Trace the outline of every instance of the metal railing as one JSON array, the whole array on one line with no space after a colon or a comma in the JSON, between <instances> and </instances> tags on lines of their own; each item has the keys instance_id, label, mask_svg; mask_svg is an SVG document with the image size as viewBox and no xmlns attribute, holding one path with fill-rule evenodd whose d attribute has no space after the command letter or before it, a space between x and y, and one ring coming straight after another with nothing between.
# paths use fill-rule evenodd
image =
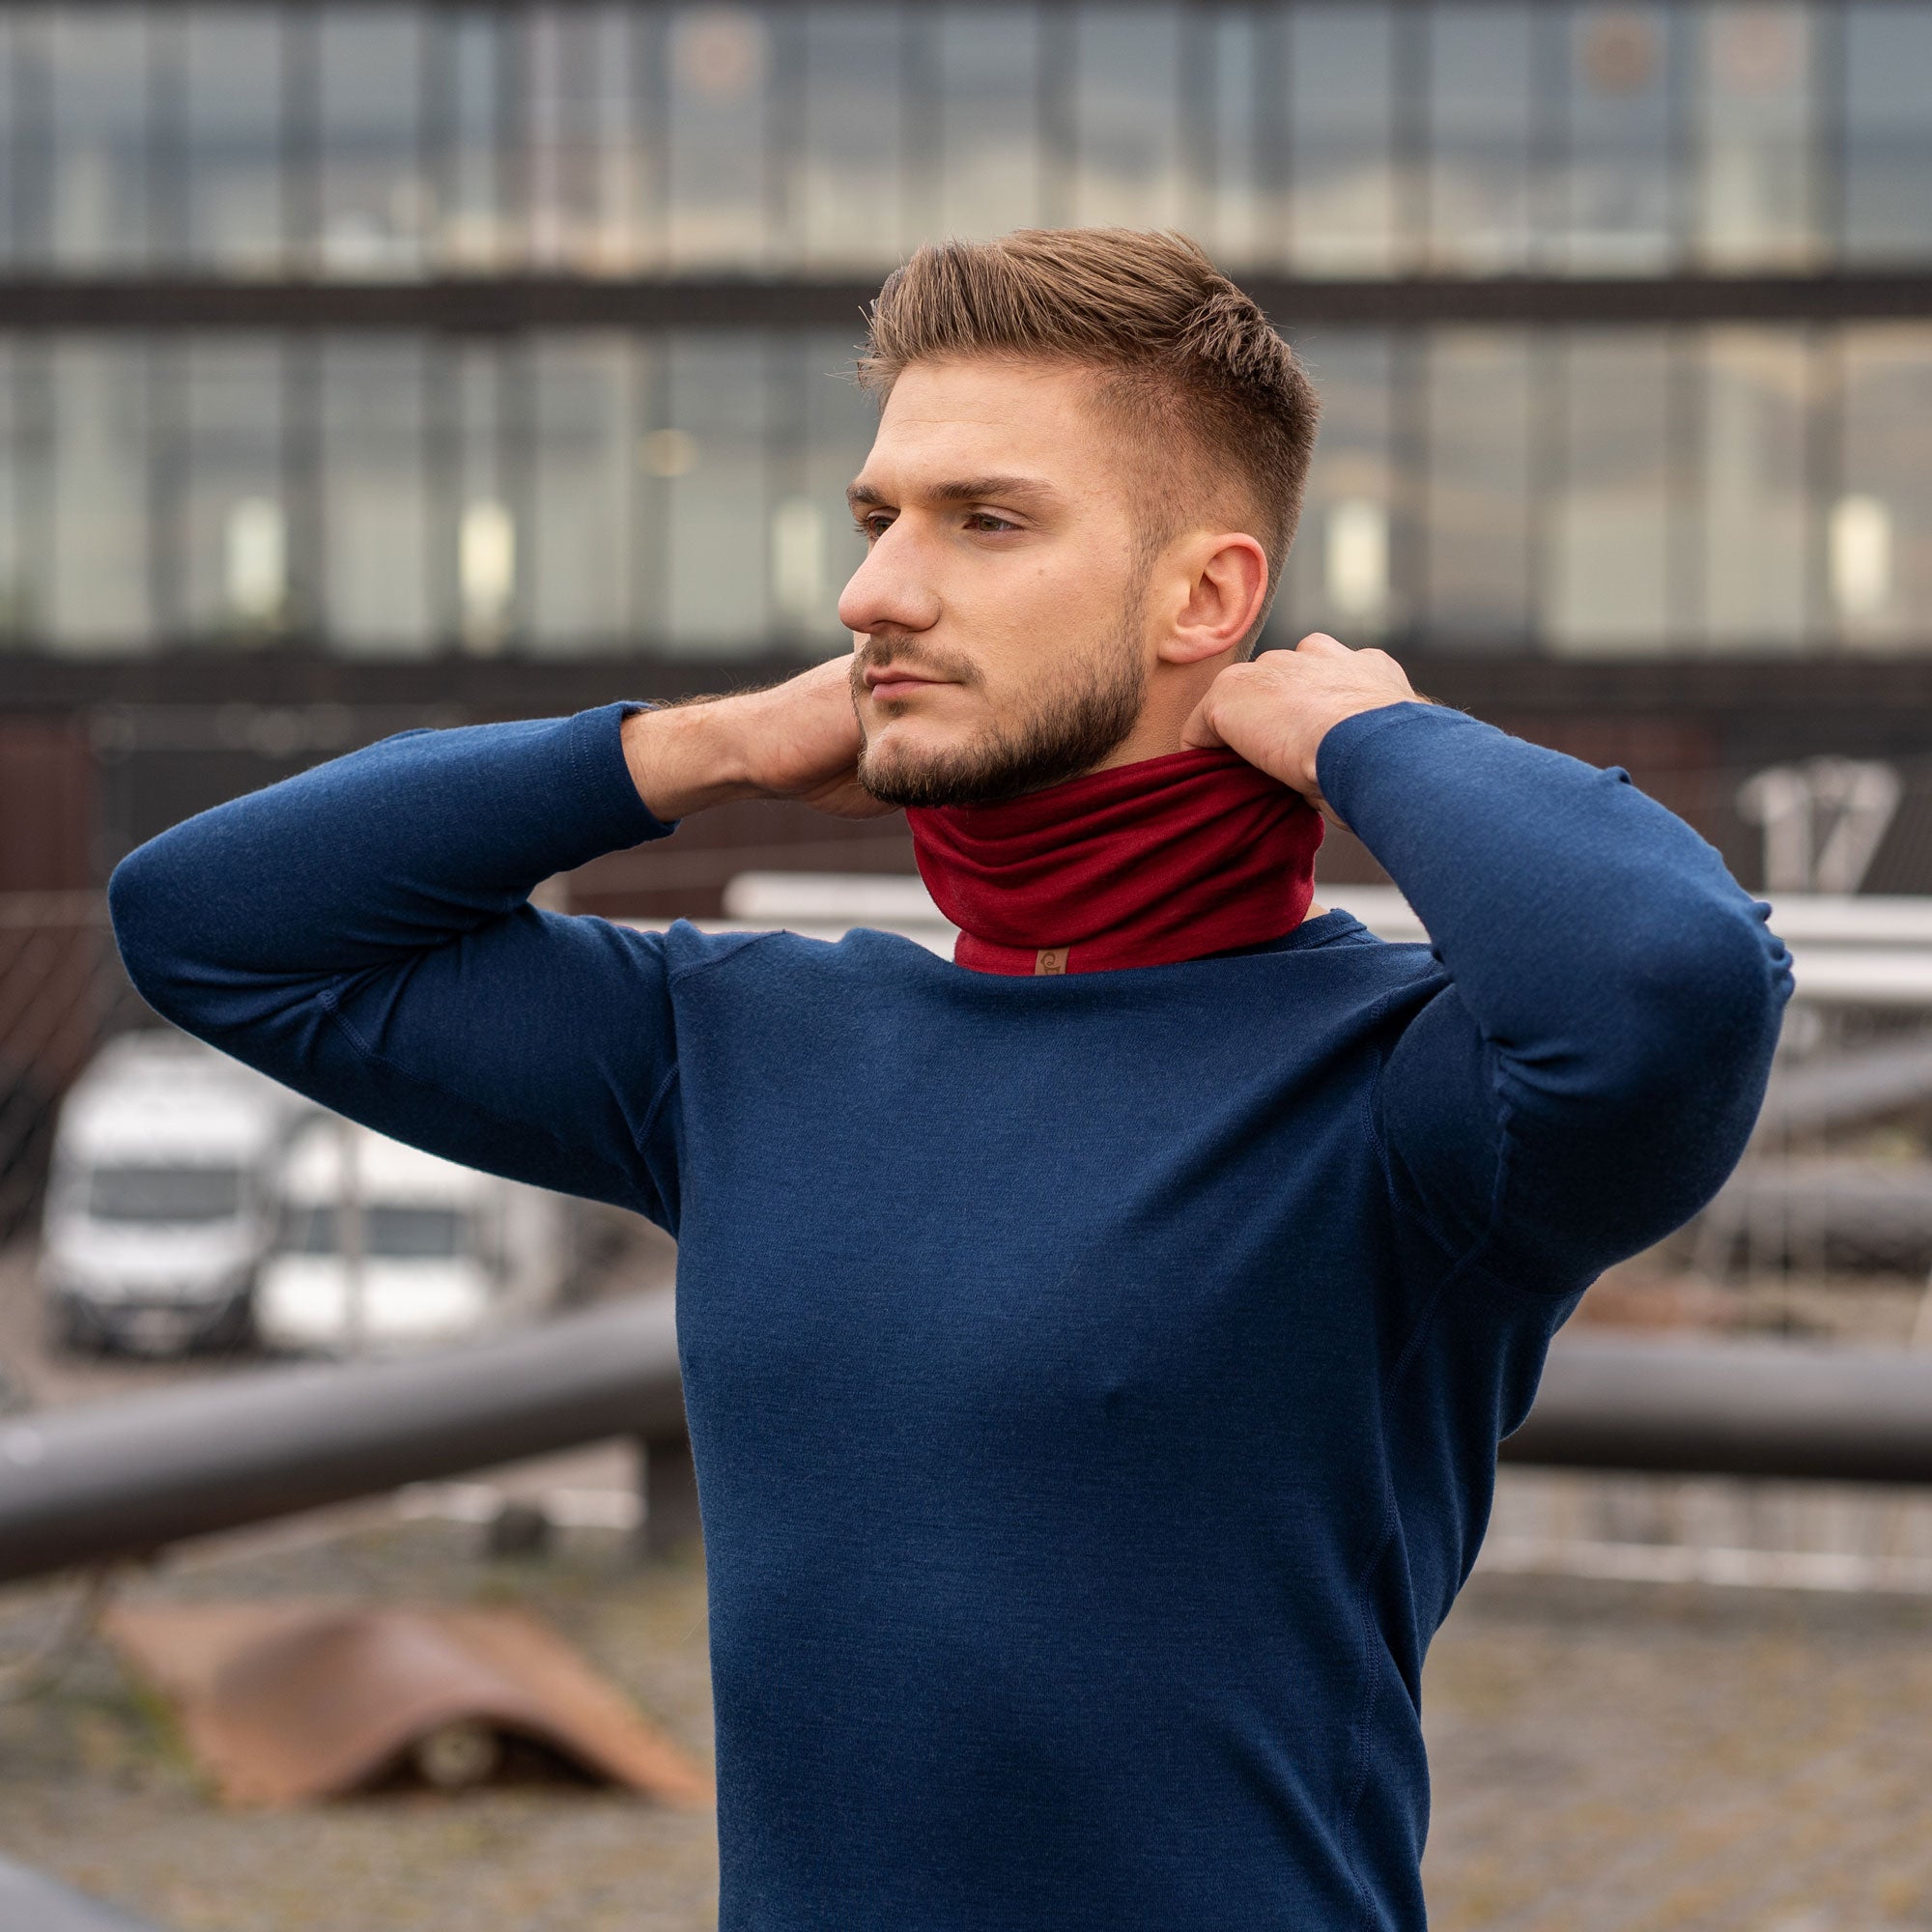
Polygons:
<instances>
[{"instance_id":1,"label":"metal railing","mask_svg":"<svg viewBox=\"0 0 1932 1932\"><path fill-rule=\"evenodd\" d=\"M696 1527L670 1295L661 1292L566 1318L497 1342L422 1357L325 1367L273 1368L0 1421L0 1583L154 1552L179 1542L541 1454L621 1436L637 1440L642 1453L646 1547L667 1548Z\"/></svg>"},{"instance_id":2,"label":"metal railing","mask_svg":"<svg viewBox=\"0 0 1932 1932\"><path fill-rule=\"evenodd\" d=\"M0 1423L0 1583L149 1554L181 1541L593 1441L627 1435L645 1446L645 1532L652 1547L666 1548L696 1527L670 1296L659 1293L561 1320L509 1340L417 1359L259 1372ZM1690 1472L1895 1484L1932 1482L1932 1358L1877 1350L1825 1350L1775 1343L1690 1343L1578 1338L1557 1344L1530 1419L1503 1447L1505 1460L1560 1467Z\"/></svg>"}]
</instances>

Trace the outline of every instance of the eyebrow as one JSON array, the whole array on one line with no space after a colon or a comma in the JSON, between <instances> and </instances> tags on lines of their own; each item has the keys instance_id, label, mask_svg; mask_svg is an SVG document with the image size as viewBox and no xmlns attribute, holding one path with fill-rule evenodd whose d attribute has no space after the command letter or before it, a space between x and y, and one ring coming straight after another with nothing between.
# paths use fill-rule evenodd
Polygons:
<instances>
[{"instance_id":1,"label":"eyebrow","mask_svg":"<svg viewBox=\"0 0 1932 1932\"><path fill-rule=\"evenodd\" d=\"M940 482L915 492L922 499L942 503L966 503L992 500L1024 503L1053 504L1062 500L1059 492L1042 480L1019 475L995 475ZM891 506L884 493L862 482L855 482L846 490L848 503L855 509L870 506Z\"/></svg>"}]
</instances>

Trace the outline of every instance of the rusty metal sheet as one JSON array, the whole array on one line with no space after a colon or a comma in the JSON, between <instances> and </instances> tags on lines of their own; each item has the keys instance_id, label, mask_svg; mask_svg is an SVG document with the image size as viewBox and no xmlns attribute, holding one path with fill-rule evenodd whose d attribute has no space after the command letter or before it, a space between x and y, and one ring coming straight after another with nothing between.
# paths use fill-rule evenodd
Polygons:
<instances>
[{"instance_id":1,"label":"rusty metal sheet","mask_svg":"<svg viewBox=\"0 0 1932 1932\"><path fill-rule=\"evenodd\" d=\"M376 1606L320 1600L122 1605L103 1618L103 1632L124 1658L176 1706L190 1745L215 1776L222 1799L237 1805L285 1805L348 1793L378 1779L427 1740L462 1736L452 1727L538 1742L591 1775L669 1804L694 1806L714 1802L707 1773L543 1625L525 1613L498 1609Z\"/></svg>"}]
</instances>

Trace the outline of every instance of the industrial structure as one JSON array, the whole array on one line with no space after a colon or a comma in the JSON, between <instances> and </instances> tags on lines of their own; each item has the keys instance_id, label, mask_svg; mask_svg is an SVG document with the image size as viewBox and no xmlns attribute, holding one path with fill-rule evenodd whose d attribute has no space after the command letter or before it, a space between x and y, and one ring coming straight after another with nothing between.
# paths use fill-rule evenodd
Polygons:
<instances>
[{"instance_id":1,"label":"industrial structure","mask_svg":"<svg viewBox=\"0 0 1932 1932\"><path fill-rule=\"evenodd\" d=\"M1315 486L1272 639L1317 626L1400 648L1431 694L1649 780L1730 842L1735 774L1794 756L1911 753L1932 682L1932 503L1917 429L1932 412L1932 5L1923 0L769 0L769 4L0 4L0 892L95 883L122 849L185 810L400 724L716 688L837 650L836 592L858 553L839 496L868 440L869 407L844 377L879 278L921 240L1042 222L1182 226L1257 293L1313 367L1327 408ZM1868 886L1932 888L1917 770ZM698 911L731 867L687 861L677 891ZM804 838L779 814L712 833L725 843Z\"/></svg>"}]
</instances>

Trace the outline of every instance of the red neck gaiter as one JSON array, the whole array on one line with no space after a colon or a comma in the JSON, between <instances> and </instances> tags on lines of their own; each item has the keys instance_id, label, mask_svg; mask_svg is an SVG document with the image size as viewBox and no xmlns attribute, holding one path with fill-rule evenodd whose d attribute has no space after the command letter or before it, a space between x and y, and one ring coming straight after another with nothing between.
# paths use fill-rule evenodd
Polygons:
<instances>
[{"instance_id":1,"label":"red neck gaiter","mask_svg":"<svg viewBox=\"0 0 1932 1932\"><path fill-rule=\"evenodd\" d=\"M919 869L939 909L959 928L954 963L979 971L1009 976L1052 975L1173 963L1278 939L1295 928L1307 914L1323 821L1303 799L1229 751L1186 750L1090 775L1008 803L907 810Z\"/></svg>"}]
</instances>

